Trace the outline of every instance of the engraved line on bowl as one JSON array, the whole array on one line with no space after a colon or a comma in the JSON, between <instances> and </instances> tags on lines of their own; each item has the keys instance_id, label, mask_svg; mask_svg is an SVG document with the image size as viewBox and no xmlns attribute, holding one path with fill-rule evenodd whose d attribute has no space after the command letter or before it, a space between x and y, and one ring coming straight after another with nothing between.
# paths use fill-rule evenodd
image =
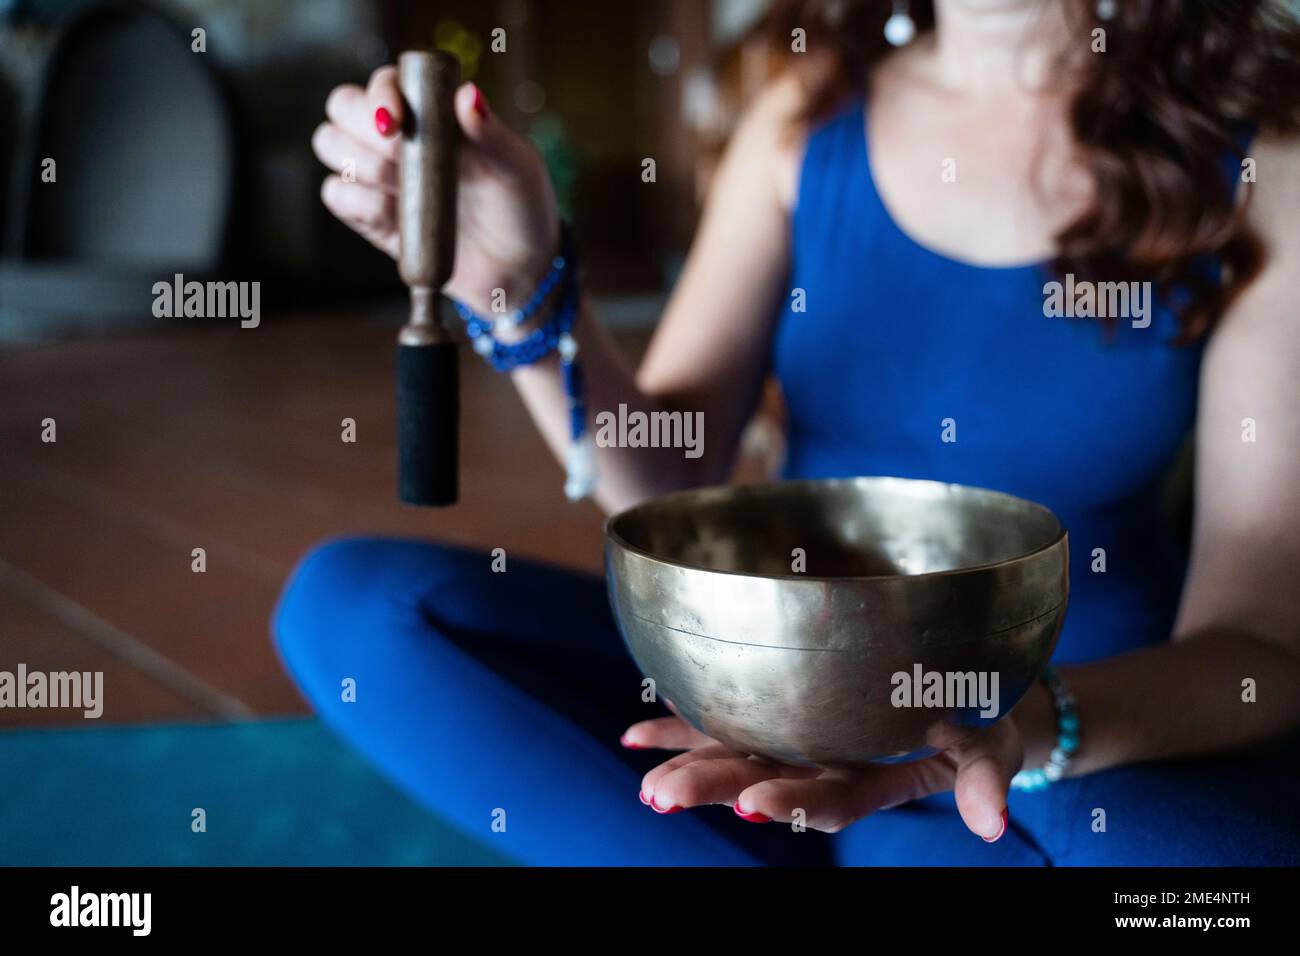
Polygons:
<instances>
[{"instance_id":1,"label":"engraved line on bowl","mask_svg":"<svg viewBox=\"0 0 1300 956\"><path fill-rule=\"evenodd\" d=\"M762 644L724 639L703 634L647 618L628 610L629 616L641 622L686 635L702 639L739 646L779 650L840 653L854 653L856 648L827 647L820 648ZM1058 611L1066 602L1062 601L1050 609L1022 622L1002 628L977 634L972 640L995 636L1034 624ZM952 641L951 644L966 643L970 641ZM941 644L928 646L945 646Z\"/></svg>"}]
</instances>

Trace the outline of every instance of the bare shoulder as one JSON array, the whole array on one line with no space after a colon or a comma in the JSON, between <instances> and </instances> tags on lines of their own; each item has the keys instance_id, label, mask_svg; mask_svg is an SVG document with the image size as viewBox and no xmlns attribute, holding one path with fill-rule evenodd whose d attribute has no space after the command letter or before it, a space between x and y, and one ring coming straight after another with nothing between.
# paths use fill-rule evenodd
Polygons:
<instances>
[{"instance_id":1,"label":"bare shoulder","mask_svg":"<svg viewBox=\"0 0 1300 956\"><path fill-rule=\"evenodd\" d=\"M1248 184L1246 221L1263 245L1266 258L1262 271L1246 288L1215 331L1210 344L1211 356L1239 353L1259 362L1266 353L1272 361L1285 361L1294 373L1300 361L1300 320L1294 306L1300 295L1300 136L1263 131L1248 148L1241 175Z\"/></svg>"},{"instance_id":2,"label":"bare shoulder","mask_svg":"<svg viewBox=\"0 0 1300 956\"><path fill-rule=\"evenodd\" d=\"M746 110L736 134L738 142L752 143L770 157L769 165L778 201L786 213L793 210L798 193L800 175L808 138L817 121L809 116L810 92L806 83L794 70L786 70L768 83ZM909 87L927 84L926 62L931 53L925 50L893 51L877 63L872 73L872 87L904 85Z\"/></svg>"},{"instance_id":3,"label":"bare shoulder","mask_svg":"<svg viewBox=\"0 0 1300 956\"><path fill-rule=\"evenodd\" d=\"M1262 131L1250 146L1247 160L1253 161L1247 169L1253 178L1248 216L1249 222L1265 242L1271 254L1300 254L1300 135ZM1293 258L1290 264L1293 270L1300 266L1300 262Z\"/></svg>"},{"instance_id":4,"label":"bare shoulder","mask_svg":"<svg viewBox=\"0 0 1300 956\"><path fill-rule=\"evenodd\" d=\"M770 81L748 105L736 129L729 151L765 166L780 206L788 212L792 209L797 195L799 173L808 131L803 115L809 100L805 84L789 70Z\"/></svg>"}]
</instances>

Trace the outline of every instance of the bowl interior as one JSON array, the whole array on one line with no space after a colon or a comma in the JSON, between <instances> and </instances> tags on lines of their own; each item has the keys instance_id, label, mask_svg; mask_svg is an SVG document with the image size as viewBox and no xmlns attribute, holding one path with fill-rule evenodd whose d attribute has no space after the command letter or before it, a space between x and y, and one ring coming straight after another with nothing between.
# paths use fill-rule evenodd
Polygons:
<instances>
[{"instance_id":1,"label":"bowl interior","mask_svg":"<svg viewBox=\"0 0 1300 956\"><path fill-rule=\"evenodd\" d=\"M852 478L699 489L655 499L612 518L607 531L618 543L661 561L704 570L776 577L833 578L914 575L991 565L1016 559L1052 545L1064 531L1049 509L1007 494L959 485L892 478ZM801 549L804 563L800 573L794 573L795 549Z\"/></svg>"}]
</instances>

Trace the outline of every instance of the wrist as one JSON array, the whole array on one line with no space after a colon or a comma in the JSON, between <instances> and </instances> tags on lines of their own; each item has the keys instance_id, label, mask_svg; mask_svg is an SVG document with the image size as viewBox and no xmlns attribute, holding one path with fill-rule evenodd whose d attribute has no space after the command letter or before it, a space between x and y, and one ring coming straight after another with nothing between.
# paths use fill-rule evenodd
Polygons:
<instances>
[{"instance_id":1,"label":"wrist","mask_svg":"<svg viewBox=\"0 0 1300 956\"><path fill-rule=\"evenodd\" d=\"M1042 766L1048 759L1056 741L1056 715L1051 696L1042 682L1036 680L1015 708L1013 714L1024 745L1024 767Z\"/></svg>"},{"instance_id":2,"label":"wrist","mask_svg":"<svg viewBox=\"0 0 1300 956\"><path fill-rule=\"evenodd\" d=\"M1040 677L1038 684L1046 690L1054 720L1054 743L1045 763L1032 765L1028 760L1011 781L1011 788L1022 791L1034 791L1041 790L1070 775L1075 756L1079 749L1082 724L1077 707L1077 702L1066 681L1049 665ZM1029 720L1034 721L1033 706L1031 702ZM1035 733L1035 742L1042 739Z\"/></svg>"},{"instance_id":3,"label":"wrist","mask_svg":"<svg viewBox=\"0 0 1300 956\"><path fill-rule=\"evenodd\" d=\"M540 303L535 316L520 324L511 320L517 310L524 308L537 293L551 272L557 259L562 253L561 225L557 219L551 228L549 241L536 245L534 254L499 272L493 280L484 307L479 310L483 315L501 319L493 325L495 337L504 344L516 344L524 340L535 327L553 312L563 290L557 287L549 292Z\"/></svg>"}]
</instances>

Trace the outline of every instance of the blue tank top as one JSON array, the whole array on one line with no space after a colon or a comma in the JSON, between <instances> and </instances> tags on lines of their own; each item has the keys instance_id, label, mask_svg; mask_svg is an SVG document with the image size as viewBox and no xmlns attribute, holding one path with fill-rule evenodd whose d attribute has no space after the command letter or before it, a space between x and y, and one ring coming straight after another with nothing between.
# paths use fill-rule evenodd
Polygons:
<instances>
[{"instance_id":1,"label":"blue tank top","mask_svg":"<svg viewBox=\"0 0 1300 956\"><path fill-rule=\"evenodd\" d=\"M1195 419L1202 346L1171 347L1176 322L1171 311L1153 303L1150 327L1139 329L1124 319L1110 335L1097 319L1044 316L1044 283L1057 279L1045 265L985 267L955 260L921 245L904 232L883 205L869 168L864 103L858 98L813 132L806 147L793 223L790 293L774 339L773 367L785 394L789 414L787 478L882 475L942 480L996 489L1043 503L1057 514L1070 532L1071 599L1055 660L1069 662L1099 658L1167 639L1172 630L1187 558L1164 519L1160 503L1162 480ZM1104 549L1105 571L1094 571L1096 549Z\"/></svg>"}]
</instances>

